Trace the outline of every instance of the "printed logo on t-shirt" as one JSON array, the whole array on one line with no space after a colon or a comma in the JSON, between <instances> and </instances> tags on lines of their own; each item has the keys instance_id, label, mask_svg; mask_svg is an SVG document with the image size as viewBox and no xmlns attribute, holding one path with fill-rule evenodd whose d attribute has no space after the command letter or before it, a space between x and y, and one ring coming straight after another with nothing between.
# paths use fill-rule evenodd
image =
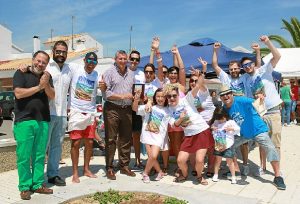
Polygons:
<instances>
[{"instance_id":1,"label":"printed logo on t-shirt","mask_svg":"<svg viewBox=\"0 0 300 204\"><path fill-rule=\"evenodd\" d=\"M238 83L231 82L230 84L231 90L232 88L233 95L240 96L244 95L244 84L242 82Z\"/></svg>"},{"instance_id":2,"label":"printed logo on t-shirt","mask_svg":"<svg viewBox=\"0 0 300 204\"><path fill-rule=\"evenodd\" d=\"M90 101L92 100L92 94L94 89L95 81L92 81L83 76L79 76L78 80L77 81L75 91L75 95L74 97L81 100Z\"/></svg>"},{"instance_id":3,"label":"printed logo on t-shirt","mask_svg":"<svg viewBox=\"0 0 300 204\"><path fill-rule=\"evenodd\" d=\"M203 106L202 105L200 97L196 96L194 100L194 104L198 112L200 112L204 110Z\"/></svg>"},{"instance_id":4,"label":"printed logo on t-shirt","mask_svg":"<svg viewBox=\"0 0 300 204\"><path fill-rule=\"evenodd\" d=\"M234 113L231 115L231 116L234 121L240 126L241 126L244 121L244 117L238 112Z\"/></svg>"},{"instance_id":5,"label":"printed logo on t-shirt","mask_svg":"<svg viewBox=\"0 0 300 204\"><path fill-rule=\"evenodd\" d=\"M184 111L186 110L182 107L183 108L178 109L172 113L172 117L176 120L178 120L180 116L180 114ZM191 122L189 117L188 114L186 114L183 120L180 125L180 126L185 127L187 127Z\"/></svg>"},{"instance_id":6,"label":"printed logo on t-shirt","mask_svg":"<svg viewBox=\"0 0 300 204\"><path fill-rule=\"evenodd\" d=\"M256 79L250 82L250 86L253 96L257 93L261 93L265 94L264 85L260 76L258 76L255 78Z\"/></svg>"},{"instance_id":7,"label":"printed logo on t-shirt","mask_svg":"<svg viewBox=\"0 0 300 204\"><path fill-rule=\"evenodd\" d=\"M149 131L155 133L159 133L159 128L164 117L164 114L155 110L152 110L152 111L149 116L148 122L146 127L146 131Z\"/></svg>"},{"instance_id":8,"label":"printed logo on t-shirt","mask_svg":"<svg viewBox=\"0 0 300 204\"><path fill-rule=\"evenodd\" d=\"M215 146L215 150L220 151L224 151L226 148L226 131L224 130L217 130L215 131L214 132Z\"/></svg>"}]
</instances>

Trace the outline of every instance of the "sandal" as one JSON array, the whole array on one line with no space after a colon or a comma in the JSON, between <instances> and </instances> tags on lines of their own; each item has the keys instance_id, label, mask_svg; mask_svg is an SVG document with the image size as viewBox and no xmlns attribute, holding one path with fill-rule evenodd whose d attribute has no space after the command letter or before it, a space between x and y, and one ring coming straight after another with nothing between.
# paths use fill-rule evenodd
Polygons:
<instances>
[{"instance_id":1,"label":"sandal","mask_svg":"<svg viewBox=\"0 0 300 204\"><path fill-rule=\"evenodd\" d=\"M182 183L186 181L186 177L185 177L181 175L181 176L175 178L173 181L177 183Z\"/></svg>"},{"instance_id":2,"label":"sandal","mask_svg":"<svg viewBox=\"0 0 300 204\"><path fill-rule=\"evenodd\" d=\"M210 172L206 172L206 177L211 178L214 176L214 173Z\"/></svg>"},{"instance_id":3,"label":"sandal","mask_svg":"<svg viewBox=\"0 0 300 204\"><path fill-rule=\"evenodd\" d=\"M197 171L193 170L194 171L191 171L192 176L197 176Z\"/></svg>"},{"instance_id":4,"label":"sandal","mask_svg":"<svg viewBox=\"0 0 300 204\"><path fill-rule=\"evenodd\" d=\"M202 185L208 185L208 181L206 180L201 176L199 177L197 177L198 182Z\"/></svg>"}]
</instances>

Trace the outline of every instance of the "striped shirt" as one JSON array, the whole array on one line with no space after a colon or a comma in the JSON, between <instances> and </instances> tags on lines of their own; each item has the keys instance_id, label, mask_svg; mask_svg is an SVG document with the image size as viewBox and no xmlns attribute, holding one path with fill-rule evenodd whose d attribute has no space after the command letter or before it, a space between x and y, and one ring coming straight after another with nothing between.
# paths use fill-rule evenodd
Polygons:
<instances>
[{"instance_id":1,"label":"striped shirt","mask_svg":"<svg viewBox=\"0 0 300 204\"><path fill-rule=\"evenodd\" d=\"M112 100L106 99L116 94L123 94L132 93L132 89L134 82L134 72L128 68L126 68L126 71L124 75L122 74L116 64L115 64L107 70L105 72L103 76L104 80L106 84L107 88L104 94L104 98L105 100L115 104L124 106L125 105L129 105L133 104L131 99L117 100Z\"/></svg>"}]
</instances>

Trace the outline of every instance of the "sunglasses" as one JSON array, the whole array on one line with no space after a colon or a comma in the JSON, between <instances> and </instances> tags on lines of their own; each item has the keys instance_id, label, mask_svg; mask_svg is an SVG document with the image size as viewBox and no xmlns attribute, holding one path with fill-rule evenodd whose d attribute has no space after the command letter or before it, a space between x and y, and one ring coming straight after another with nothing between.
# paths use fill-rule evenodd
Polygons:
<instances>
[{"instance_id":1,"label":"sunglasses","mask_svg":"<svg viewBox=\"0 0 300 204\"><path fill-rule=\"evenodd\" d=\"M130 61L135 62L140 62L140 58L136 58L132 57L131 56Z\"/></svg>"},{"instance_id":2,"label":"sunglasses","mask_svg":"<svg viewBox=\"0 0 300 204\"><path fill-rule=\"evenodd\" d=\"M145 74L153 74L155 72L151 71L144 71Z\"/></svg>"},{"instance_id":3,"label":"sunglasses","mask_svg":"<svg viewBox=\"0 0 300 204\"><path fill-rule=\"evenodd\" d=\"M55 54L58 55L67 55L67 51L57 50L55 50Z\"/></svg>"},{"instance_id":4,"label":"sunglasses","mask_svg":"<svg viewBox=\"0 0 300 204\"><path fill-rule=\"evenodd\" d=\"M165 96L169 99L174 98L174 99L177 98L178 95L176 94L169 94Z\"/></svg>"},{"instance_id":5,"label":"sunglasses","mask_svg":"<svg viewBox=\"0 0 300 204\"><path fill-rule=\"evenodd\" d=\"M96 61L98 60L88 59L85 61L89 64L93 64L95 65L99 62Z\"/></svg>"},{"instance_id":6,"label":"sunglasses","mask_svg":"<svg viewBox=\"0 0 300 204\"><path fill-rule=\"evenodd\" d=\"M232 94L232 92L230 92L220 95L220 97L226 96Z\"/></svg>"},{"instance_id":7,"label":"sunglasses","mask_svg":"<svg viewBox=\"0 0 300 204\"><path fill-rule=\"evenodd\" d=\"M242 68L249 68L252 64L254 62L251 61L242 65Z\"/></svg>"},{"instance_id":8,"label":"sunglasses","mask_svg":"<svg viewBox=\"0 0 300 204\"><path fill-rule=\"evenodd\" d=\"M163 74L167 74L167 71L163 71Z\"/></svg>"},{"instance_id":9,"label":"sunglasses","mask_svg":"<svg viewBox=\"0 0 300 204\"><path fill-rule=\"evenodd\" d=\"M188 82L193 83L193 82L197 83L198 79L190 79L190 81Z\"/></svg>"},{"instance_id":10,"label":"sunglasses","mask_svg":"<svg viewBox=\"0 0 300 204\"><path fill-rule=\"evenodd\" d=\"M235 71L241 69L239 68L233 68L229 69L229 71Z\"/></svg>"}]
</instances>

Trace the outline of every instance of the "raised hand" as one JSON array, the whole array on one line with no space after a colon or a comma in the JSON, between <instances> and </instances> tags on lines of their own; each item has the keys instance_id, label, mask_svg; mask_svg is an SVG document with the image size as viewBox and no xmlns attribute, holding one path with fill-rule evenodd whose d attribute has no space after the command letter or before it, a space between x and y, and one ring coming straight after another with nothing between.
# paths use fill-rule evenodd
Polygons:
<instances>
[{"instance_id":1,"label":"raised hand","mask_svg":"<svg viewBox=\"0 0 300 204\"><path fill-rule=\"evenodd\" d=\"M216 42L215 44L214 42L214 49L217 50L221 47L221 43L220 42Z\"/></svg>"},{"instance_id":2,"label":"raised hand","mask_svg":"<svg viewBox=\"0 0 300 204\"><path fill-rule=\"evenodd\" d=\"M194 75L199 77L201 73L200 70L196 69L191 65L191 71L190 71L192 76L193 75Z\"/></svg>"},{"instance_id":3,"label":"raised hand","mask_svg":"<svg viewBox=\"0 0 300 204\"><path fill-rule=\"evenodd\" d=\"M252 43L251 48L256 52L260 50L260 47L258 43Z\"/></svg>"},{"instance_id":4,"label":"raised hand","mask_svg":"<svg viewBox=\"0 0 300 204\"><path fill-rule=\"evenodd\" d=\"M260 41L264 43L265 43L269 41L269 37L267 35L263 35L260 37Z\"/></svg>"},{"instance_id":5,"label":"raised hand","mask_svg":"<svg viewBox=\"0 0 300 204\"><path fill-rule=\"evenodd\" d=\"M207 66L208 62L207 64L207 61L203 60L200 56L199 58L196 59L203 65L201 66Z\"/></svg>"},{"instance_id":6,"label":"raised hand","mask_svg":"<svg viewBox=\"0 0 300 204\"><path fill-rule=\"evenodd\" d=\"M171 49L171 52L174 54L180 53L179 52L176 44L174 44Z\"/></svg>"},{"instance_id":7,"label":"raised hand","mask_svg":"<svg viewBox=\"0 0 300 204\"><path fill-rule=\"evenodd\" d=\"M98 84L99 89L104 92L105 90L106 92L107 87L105 82L104 81L103 76L102 74L101 79Z\"/></svg>"},{"instance_id":8,"label":"raised hand","mask_svg":"<svg viewBox=\"0 0 300 204\"><path fill-rule=\"evenodd\" d=\"M152 41L151 48L152 49L156 50L159 49L160 40L159 37L154 37Z\"/></svg>"}]
</instances>

